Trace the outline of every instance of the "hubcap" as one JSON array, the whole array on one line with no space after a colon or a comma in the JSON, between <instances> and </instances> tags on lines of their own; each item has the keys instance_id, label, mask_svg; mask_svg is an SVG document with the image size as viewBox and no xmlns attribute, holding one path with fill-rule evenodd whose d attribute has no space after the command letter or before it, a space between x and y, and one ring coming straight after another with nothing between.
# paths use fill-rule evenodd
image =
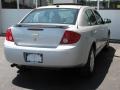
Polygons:
<instances>
[{"instance_id":1,"label":"hubcap","mask_svg":"<svg viewBox=\"0 0 120 90\"><path fill-rule=\"evenodd\" d=\"M90 57L90 71L93 72L94 68L94 63L95 57L94 56L94 52L92 50Z\"/></svg>"}]
</instances>

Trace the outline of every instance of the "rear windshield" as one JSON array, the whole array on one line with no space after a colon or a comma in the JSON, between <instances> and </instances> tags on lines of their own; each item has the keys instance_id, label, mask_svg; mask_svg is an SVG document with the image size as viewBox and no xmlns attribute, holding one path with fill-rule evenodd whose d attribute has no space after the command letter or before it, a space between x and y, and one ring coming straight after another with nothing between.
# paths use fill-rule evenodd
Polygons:
<instances>
[{"instance_id":1,"label":"rear windshield","mask_svg":"<svg viewBox=\"0 0 120 90\"><path fill-rule=\"evenodd\" d=\"M52 8L50 9L45 9L35 10L32 12L26 17L25 18L21 23L49 23L64 24L75 24L77 18L78 12L80 10L76 9L70 9L66 8L68 9L64 8L63 9L53 8L55 9Z\"/></svg>"}]
</instances>

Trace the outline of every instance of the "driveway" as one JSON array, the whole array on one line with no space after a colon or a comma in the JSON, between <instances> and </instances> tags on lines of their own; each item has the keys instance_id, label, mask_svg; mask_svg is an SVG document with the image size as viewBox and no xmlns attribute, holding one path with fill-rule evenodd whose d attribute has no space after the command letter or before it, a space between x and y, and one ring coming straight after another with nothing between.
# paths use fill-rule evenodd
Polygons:
<instances>
[{"instance_id":1,"label":"driveway","mask_svg":"<svg viewBox=\"0 0 120 90\"><path fill-rule=\"evenodd\" d=\"M85 78L87 77L82 76L78 69L73 69L55 70L49 70L43 69L37 70L39 69L27 71L22 72L15 68L11 68L10 65L11 64L7 62L4 56L3 45L3 43L4 37L0 37L0 90L97 90L120 90L120 44L112 43L111 43L109 48L107 51L103 50L96 58L96 71L94 77L90 78Z\"/></svg>"}]
</instances>

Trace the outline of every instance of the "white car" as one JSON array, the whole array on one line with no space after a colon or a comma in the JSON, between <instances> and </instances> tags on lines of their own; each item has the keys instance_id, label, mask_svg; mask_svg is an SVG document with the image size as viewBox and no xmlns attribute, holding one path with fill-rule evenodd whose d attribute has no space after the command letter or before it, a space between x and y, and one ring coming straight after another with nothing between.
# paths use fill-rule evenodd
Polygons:
<instances>
[{"instance_id":1,"label":"white car","mask_svg":"<svg viewBox=\"0 0 120 90\"><path fill-rule=\"evenodd\" d=\"M103 20L98 12L93 8L88 6L72 5L54 5L50 6L46 6L35 9L22 19L19 23L15 25L10 27L6 32L6 38L4 44L5 55L8 61L12 63L12 66L22 67L29 66L36 67L34 66L41 67L51 67L64 68L80 66L82 67L84 66L86 71L90 73L94 73L94 64L96 55L105 47L109 46L110 30L107 24L111 22L109 19Z\"/></svg>"}]
</instances>

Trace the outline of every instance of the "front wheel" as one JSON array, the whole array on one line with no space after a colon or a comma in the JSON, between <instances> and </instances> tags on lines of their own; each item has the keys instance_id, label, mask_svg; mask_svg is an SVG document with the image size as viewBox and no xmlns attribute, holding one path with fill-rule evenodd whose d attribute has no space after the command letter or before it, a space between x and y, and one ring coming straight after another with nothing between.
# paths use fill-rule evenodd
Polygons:
<instances>
[{"instance_id":1,"label":"front wheel","mask_svg":"<svg viewBox=\"0 0 120 90\"><path fill-rule=\"evenodd\" d=\"M109 46L110 40L110 32L108 34L108 38L105 46L106 50Z\"/></svg>"}]
</instances>

